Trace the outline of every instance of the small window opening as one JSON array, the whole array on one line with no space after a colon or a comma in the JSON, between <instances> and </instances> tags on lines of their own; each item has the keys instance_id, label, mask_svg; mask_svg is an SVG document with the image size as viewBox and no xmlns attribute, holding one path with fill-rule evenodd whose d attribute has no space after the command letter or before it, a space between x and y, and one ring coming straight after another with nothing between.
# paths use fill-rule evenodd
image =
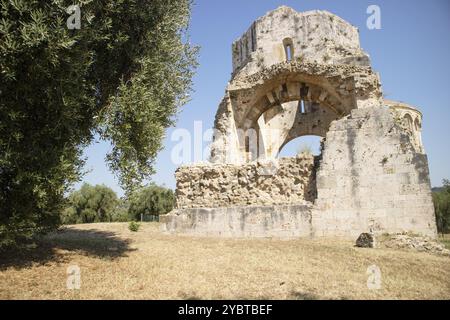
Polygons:
<instances>
[{"instance_id":1,"label":"small window opening","mask_svg":"<svg viewBox=\"0 0 450 320\"><path fill-rule=\"evenodd\" d=\"M286 48L286 57L287 61L292 61L292 49L291 45L287 45Z\"/></svg>"},{"instance_id":2,"label":"small window opening","mask_svg":"<svg viewBox=\"0 0 450 320\"><path fill-rule=\"evenodd\" d=\"M299 103L299 108L301 113L304 114L306 113L305 104L304 100L300 100Z\"/></svg>"},{"instance_id":3,"label":"small window opening","mask_svg":"<svg viewBox=\"0 0 450 320\"><path fill-rule=\"evenodd\" d=\"M292 39L288 38L287 38L283 40L283 45L285 50L286 60L287 61L292 61L294 58L294 49Z\"/></svg>"},{"instance_id":4,"label":"small window opening","mask_svg":"<svg viewBox=\"0 0 450 320\"><path fill-rule=\"evenodd\" d=\"M301 113L304 114L307 112L306 108L306 104L304 99L307 97L309 89L303 82L300 89L300 93L299 108Z\"/></svg>"}]
</instances>

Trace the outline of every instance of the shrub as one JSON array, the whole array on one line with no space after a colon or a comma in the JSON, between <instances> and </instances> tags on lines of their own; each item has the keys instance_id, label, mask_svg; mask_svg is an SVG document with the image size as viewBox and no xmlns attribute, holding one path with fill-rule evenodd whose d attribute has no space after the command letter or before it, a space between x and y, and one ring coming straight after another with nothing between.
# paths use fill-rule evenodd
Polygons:
<instances>
[{"instance_id":1,"label":"shrub","mask_svg":"<svg viewBox=\"0 0 450 320\"><path fill-rule=\"evenodd\" d=\"M135 232L137 232L139 230L140 226L140 224L134 221L132 221L130 222L128 227L130 231Z\"/></svg>"}]
</instances>

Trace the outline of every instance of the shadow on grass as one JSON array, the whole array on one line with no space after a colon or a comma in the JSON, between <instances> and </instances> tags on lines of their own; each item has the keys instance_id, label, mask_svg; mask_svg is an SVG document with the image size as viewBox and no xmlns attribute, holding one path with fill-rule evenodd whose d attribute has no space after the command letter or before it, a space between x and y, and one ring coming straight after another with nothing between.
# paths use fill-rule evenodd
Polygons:
<instances>
[{"instance_id":1,"label":"shadow on grass","mask_svg":"<svg viewBox=\"0 0 450 320\"><path fill-rule=\"evenodd\" d=\"M321 297L315 294L309 292L297 291L292 291L290 294L290 299L295 300L330 300L330 298ZM345 296L340 296L342 297L332 298L332 300L349 300L349 298Z\"/></svg>"},{"instance_id":2,"label":"shadow on grass","mask_svg":"<svg viewBox=\"0 0 450 320\"><path fill-rule=\"evenodd\" d=\"M307 292L296 291L292 291L290 294L290 295L293 300L319 300L319 298L317 295Z\"/></svg>"},{"instance_id":3,"label":"shadow on grass","mask_svg":"<svg viewBox=\"0 0 450 320\"><path fill-rule=\"evenodd\" d=\"M197 296L195 292L188 293L184 292L179 292L178 295L182 300L204 300L198 296Z\"/></svg>"},{"instance_id":4,"label":"shadow on grass","mask_svg":"<svg viewBox=\"0 0 450 320\"><path fill-rule=\"evenodd\" d=\"M61 263L70 260L70 254L76 254L96 257L103 259L113 260L120 257L125 257L127 252L134 251L130 247L130 240L126 240L118 237L116 233L96 230L77 230L69 228L62 229L51 233L36 241L36 247L31 249L11 250L1 253L0 258L0 271L10 267L19 269L28 267L34 264L44 265L50 262L54 262Z\"/></svg>"}]
</instances>

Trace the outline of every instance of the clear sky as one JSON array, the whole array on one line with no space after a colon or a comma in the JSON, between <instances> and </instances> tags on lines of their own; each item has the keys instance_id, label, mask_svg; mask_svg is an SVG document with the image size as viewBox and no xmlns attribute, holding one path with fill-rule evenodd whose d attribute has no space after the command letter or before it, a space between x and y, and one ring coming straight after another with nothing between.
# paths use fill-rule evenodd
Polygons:
<instances>
[{"instance_id":1,"label":"clear sky","mask_svg":"<svg viewBox=\"0 0 450 320\"><path fill-rule=\"evenodd\" d=\"M202 121L203 131L212 127L217 107L222 98L231 73L231 44L247 30L253 21L267 12L285 4L299 11L317 10L327 10L341 17L360 29L360 39L362 48L371 56L372 65L375 71L380 72L384 93L388 99L403 101L419 107L424 114L423 125L423 140L429 159L432 186L440 186L442 179L450 177L450 94L450 0L388 0L384 1L346 0L231 0L224 1L212 0L197 0L194 6L191 21L190 35L192 43L201 46L198 72L194 79L194 92L190 103L183 107L179 115L176 127L194 131L194 121ZM106 184L122 195L122 191L104 163L104 157L109 148L108 143L95 143L86 150L88 160L86 169L91 171L85 176L84 181L94 184ZM158 184L163 184L171 188L175 187L174 171L178 165L171 162L171 151L178 141L172 141L171 136L175 128L170 128L164 143L165 149L159 154L156 166L157 172L151 180ZM369 5L378 5L381 10L381 30L369 30L365 25L369 16L366 12ZM305 143L295 140L285 147L281 155L294 154L300 144L307 144L315 148L316 140L307 139Z\"/></svg>"}]
</instances>

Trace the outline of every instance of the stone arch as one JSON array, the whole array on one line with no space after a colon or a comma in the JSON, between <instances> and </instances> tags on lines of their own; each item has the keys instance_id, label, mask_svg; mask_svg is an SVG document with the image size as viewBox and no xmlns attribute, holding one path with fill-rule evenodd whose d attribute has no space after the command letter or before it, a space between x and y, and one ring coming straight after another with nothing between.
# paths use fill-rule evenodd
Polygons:
<instances>
[{"instance_id":1,"label":"stone arch","mask_svg":"<svg viewBox=\"0 0 450 320\"><path fill-rule=\"evenodd\" d=\"M294 139L303 135L310 135L325 136L332 121L339 119L349 114L357 105L356 93L354 92L355 80L351 76L345 80L334 83L335 79L330 75L315 75L289 71L291 72L281 73L257 84L254 88L230 93L232 103L235 107L234 119L237 131L257 130L259 139L258 145L257 158L274 158L285 144ZM264 132L265 123L260 122L263 117L266 122L274 117L280 115L284 105L294 103L298 105L294 121L289 128L280 128L285 134L280 141L268 141L267 136ZM237 142L242 150L244 141L238 137ZM246 162L250 157L245 156ZM255 160L255 155L250 158Z\"/></svg>"},{"instance_id":2,"label":"stone arch","mask_svg":"<svg viewBox=\"0 0 450 320\"><path fill-rule=\"evenodd\" d=\"M265 112L259 119L257 125L261 141L260 148L258 154L266 158L275 158L283 147L291 141L299 137L312 135L324 138L332 122L340 117L334 110L317 103L306 103L306 112L302 112L298 105L297 101L283 104L280 108L274 107Z\"/></svg>"},{"instance_id":3,"label":"stone arch","mask_svg":"<svg viewBox=\"0 0 450 320\"><path fill-rule=\"evenodd\" d=\"M234 78L227 88L225 99L219 108L216 118L215 127L224 138L215 142L212 148L215 155L214 161L234 163L248 162L243 141L237 132L249 130L261 130L258 122L262 115L271 110L280 109L284 104L296 102L302 104L305 110L303 118L313 117L307 114L318 106L328 114L333 114L333 120L340 119L350 114L353 109L369 107L378 103L381 98L381 91L378 76L369 69L355 66L329 66L313 63L305 63L294 60L289 62L284 62L264 68L260 71L251 75L243 74ZM264 153L257 152L259 158L274 152L268 143ZM311 134L323 127L327 128L329 121L327 121L327 126L317 123Z\"/></svg>"},{"instance_id":4,"label":"stone arch","mask_svg":"<svg viewBox=\"0 0 450 320\"><path fill-rule=\"evenodd\" d=\"M341 117L349 114L351 110L359 107L359 103L373 99L380 99L381 93L377 77L369 70L353 67L345 71L335 67L322 68L315 64L293 61L280 63L251 76L235 80L236 84L229 87L230 101L233 111L234 121L238 128L250 128L265 111L277 105L292 101L303 101L320 103L334 109ZM365 76L356 75L359 72Z\"/></svg>"},{"instance_id":5,"label":"stone arch","mask_svg":"<svg viewBox=\"0 0 450 320\"><path fill-rule=\"evenodd\" d=\"M297 81L291 81L267 87L260 95L259 99L250 107L244 117L238 121L237 126L243 129L248 129L254 127L259 118L266 112L273 108L276 108L285 103L295 101L299 102L302 101L307 103L305 109L307 114L311 105L320 105L328 108L341 117L348 114L353 108L348 106L338 94L329 88L312 83Z\"/></svg>"}]
</instances>

